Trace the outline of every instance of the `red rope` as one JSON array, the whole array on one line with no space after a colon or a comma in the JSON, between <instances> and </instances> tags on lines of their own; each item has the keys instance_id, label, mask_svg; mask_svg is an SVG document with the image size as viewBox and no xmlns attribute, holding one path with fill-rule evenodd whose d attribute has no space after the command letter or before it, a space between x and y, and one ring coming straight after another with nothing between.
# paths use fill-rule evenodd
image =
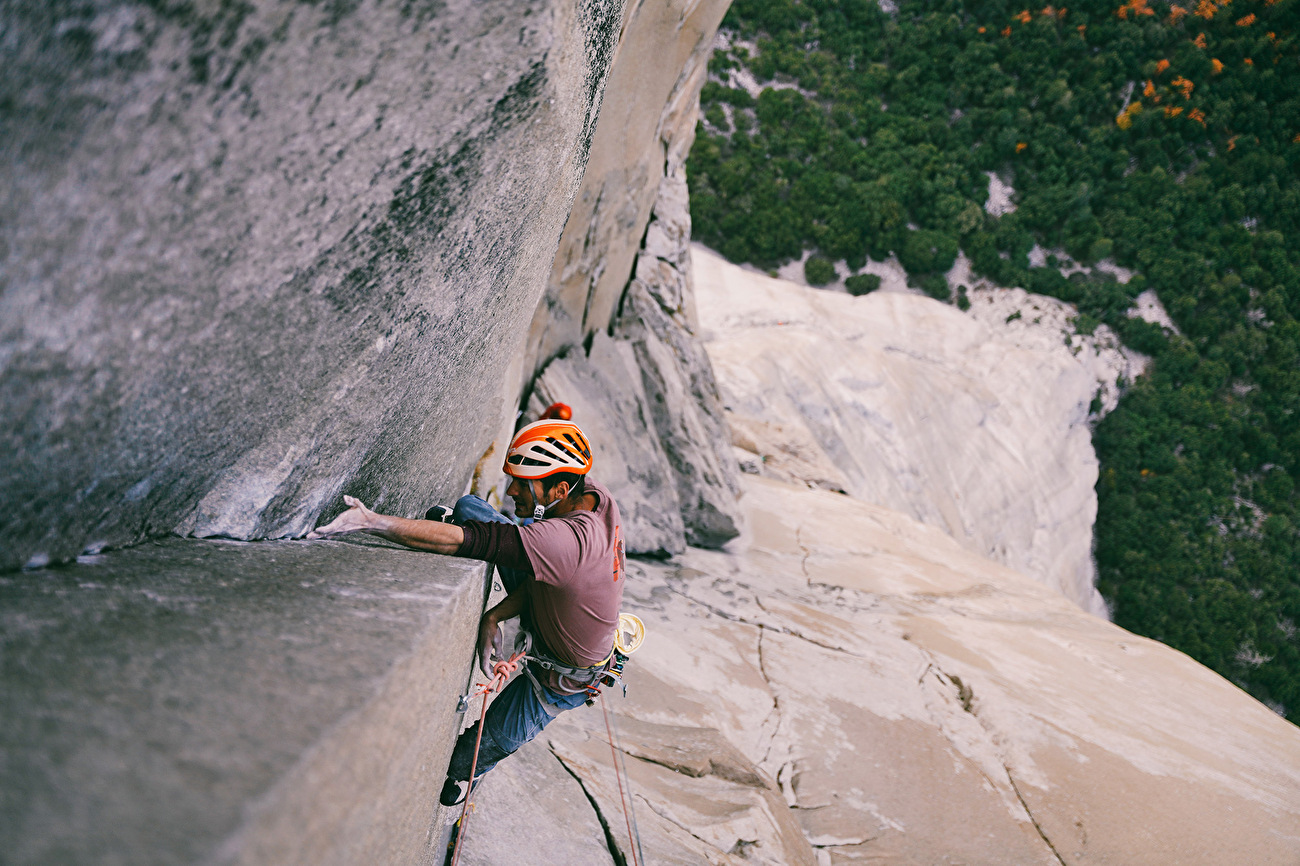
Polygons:
<instances>
[{"instance_id":1,"label":"red rope","mask_svg":"<svg viewBox=\"0 0 1300 866\"><path fill-rule=\"evenodd\" d=\"M614 745L614 739L607 706L602 693L601 703L604 714L607 731L615 773L618 784L622 806L629 835L630 846L629 850L634 866L640 866L637 854L637 846L632 829L627 797L625 796L623 782Z\"/></svg>"},{"instance_id":2,"label":"red rope","mask_svg":"<svg viewBox=\"0 0 1300 866\"><path fill-rule=\"evenodd\" d=\"M521 659L526 655L522 650L507 660L496 662L493 667L493 678L488 682L477 685L483 697L483 707L478 724L478 729L465 800L458 823L460 828L457 835L451 866L457 866L462 843L466 835L467 823L474 786L476 769L488 704L488 698L491 693L501 688L512 673L518 669Z\"/></svg>"}]
</instances>

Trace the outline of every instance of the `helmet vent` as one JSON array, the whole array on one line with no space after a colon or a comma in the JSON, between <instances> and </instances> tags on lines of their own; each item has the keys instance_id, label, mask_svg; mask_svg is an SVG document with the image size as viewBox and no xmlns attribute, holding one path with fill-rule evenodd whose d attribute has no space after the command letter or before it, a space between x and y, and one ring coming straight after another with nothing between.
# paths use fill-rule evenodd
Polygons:
<instances>
[{"instance_id":1,"label":"helmet vent","mask_svg":"<svg viewBox=\"0 0 1300 866\"><path fill-rule=\"evenodd\" d=\"M578 456L573 449L561 441L552 437L548 437L547 442L551 445L558 449L568 458L572 460L578 460Z\"/></svg>"},{"instance_id":2,"label":"helmet vent","mask_svg":"<svg viewBox=\"0 0 1300 866\"><path fill-rule=\"evenodd\" d=\"M590 461L591 457L589 448L584 440L577 439L572 435L566 432L563 437L568 440L573 446L586 460Z\"/></svg>"}]
</instances>

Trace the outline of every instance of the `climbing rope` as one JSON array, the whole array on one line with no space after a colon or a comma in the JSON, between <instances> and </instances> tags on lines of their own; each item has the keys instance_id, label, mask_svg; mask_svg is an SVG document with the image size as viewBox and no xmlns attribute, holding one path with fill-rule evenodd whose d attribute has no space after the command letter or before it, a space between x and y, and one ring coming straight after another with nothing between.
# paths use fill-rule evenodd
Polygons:
<instances>
[{"instance_id":1,"label":"climbing rope","mask_svg":"<svg viewBox=\"0 0 1300 866\"><path fill-rule=\"evenodd\" d=\"M602 693L601 705L604 712L616 777L618 781L625 817L629 834L630 850L634 866L644 864L644 858L632 803L633 799L630 788L630 777L627 778L627 796L624 797L623 777L627 777L626 765L621 759L621 742L615 747L618 738L611 720L611 716Z\"/></svg>"},{"instance_id":2,"label":"climbing rope","mask_svg":"<svg viewBox=\"0 0 1300 866\"><path fill-rule=\"evenodd\" d=\"M493 677L489 682L478 684L478 692L483 698L483 704L480 716L466 795L461 815L458 821L459 829L450 866L457 866L461 847L466 835L468 817L470 812L475 785L475 775L488 704L488 698L491 693L500 689L512 673L517 670L525 654L523 650L505 660L496 662L493 667Z\"/></svg>"}]
</instances>

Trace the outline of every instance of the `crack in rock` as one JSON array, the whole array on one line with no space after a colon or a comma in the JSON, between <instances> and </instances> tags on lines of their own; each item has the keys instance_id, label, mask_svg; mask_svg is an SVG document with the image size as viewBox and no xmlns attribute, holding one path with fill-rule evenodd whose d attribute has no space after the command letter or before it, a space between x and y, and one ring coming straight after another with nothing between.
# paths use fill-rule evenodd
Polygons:
<instances>
[{"instance_id":1,"label":"crack in rock","mask_svg":"<svg viewBox=\"0 0 1300 866\"><path fill-rule=\"evenodd\" d=\"M928 660L926 668L918 679L918 684L922 683L927 673L933 671L940 684L956 692L955 696L963 711L973 718L993 746L996 741L995 733L988 728L978 712L972 687L958 676L944 671L930 652L918 646ZM1044 843L1061 866L1068 865L1033 813L1020 789L1008 764L999 756L998 762L1006 776L1008 782L1026 816ZM997 787L981 766L975 764L981 774L992 786ZM936 726L952 742L952 738L944 725L940 723ZM953 745L959 748L959 744L953 741ZM998 754L995 747L992 754Z\"/></svg>"},{"instance_id":2,"label":"crack in rock","mask_svg":"<svg viewBox=\"0 0 1300 866\"><path fill-rule=\"evenodd\" d=\"M681 590L672 587L671 591L688 601L696 604L722 619L795 638L829 651L839 653L854 658L871 661L870 657L846 650L842 647L821 642L811 637L783 626L778 627L749 619L741 615L730 612L690 595ZM763 611L767 611L756 597L756 602Z\"/></svg>"},{"instance_id":3,"label":"crack in rock","mask_svg":"<svg viewBox=\"0 0 1300 866\"><path fill-rule=\"evenodd\" d=\"M605 835L605 840L615 866L627 866L627 860L617 845L609 823L604 815L595 798L587 788L582 777L566 764L552 748L551 753L564 769L577 783L590 804Z\"/></svg>"},{"instance_id":4,"label":"crack in rock","mask_svg":"<svg viewBox=\"0 0 1300 866\"><path fill-rule=\"evenodd\" d=\"M808 570L808 562L811 556L811 551L802 543L802 525L796 525L795 530L795 542L803 554L800 561L801 570L806 582L807 586L812 587L811 575Z\"/></svg>"}]
</instances>

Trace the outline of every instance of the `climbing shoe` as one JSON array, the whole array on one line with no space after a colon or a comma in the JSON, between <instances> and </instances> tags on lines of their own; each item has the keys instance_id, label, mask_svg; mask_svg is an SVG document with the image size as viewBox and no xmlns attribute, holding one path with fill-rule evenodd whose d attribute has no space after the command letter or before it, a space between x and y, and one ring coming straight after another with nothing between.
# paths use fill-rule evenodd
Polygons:
<instances>
[{"instance_id":1,"label":"climbing shoe","mask_svg":"<svg viewBox=\"0 0 1300 866\"><path fill-rule=\"evenodd\" d=\"M456 780L447 777L440 796L440 803L444 806L450 807L460 804L465 798L468 788L468 782Z\"/></svg>"},{"instance_id":2,"label":"climbing shoe","mask_svg":"<svg viewBox=\"0 0 1300 866\"><path fill-rule=\"evenodd\" d=\"M424 520L427 520L448 523L452 522L453 508L443 505L435 505L426 512Z\"/></svg>"},{"instance_id":3,"label":"climbing shoe","mask_svg":"<svg viewBox=\"0 0 1300 866\"><path fill-rule=\"evenodd\" d=\"M440 803L445 806L452 806L459 805L465 798L466 794L470 792L470 786L464 781L454 780L449 777L445 781L440 797ZM485 773L477 775L473 787L475 790L484 777Z\"/></svg>"}]
</instances>

